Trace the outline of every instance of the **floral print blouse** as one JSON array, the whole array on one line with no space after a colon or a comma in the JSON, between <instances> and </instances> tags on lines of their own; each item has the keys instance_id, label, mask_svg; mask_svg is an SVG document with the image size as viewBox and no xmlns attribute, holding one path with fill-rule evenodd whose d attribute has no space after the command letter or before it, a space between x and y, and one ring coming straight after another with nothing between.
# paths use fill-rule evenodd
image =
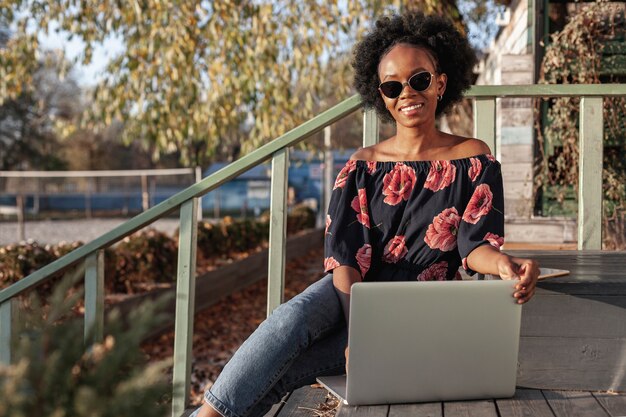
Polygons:
<instances>
[{"instance_id":1,"label":"floral print blouse","mask_svg":"<svg viewBox=\"0 0 626 417\"><path fill-rule=\"evenodd\" d=\"M335 182L326 219L324 268L327 273L341 265L350 266L361 272L363 281L451 280L460 278L459 267L463 266L470 276L474 274L467 266L466 259L470 252L480 245L489 244L499 249L504 241L504 201L500 163L490 153L455 160L388 162L349 160L339 173Z\"/></svg>"}]
</instances>

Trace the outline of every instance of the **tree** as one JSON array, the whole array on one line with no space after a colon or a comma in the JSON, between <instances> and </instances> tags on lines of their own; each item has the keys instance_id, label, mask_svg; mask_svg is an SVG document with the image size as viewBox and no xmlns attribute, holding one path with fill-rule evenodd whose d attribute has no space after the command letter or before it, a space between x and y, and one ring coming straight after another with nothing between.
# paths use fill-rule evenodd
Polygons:
<instances>
[{"instance_id":1,"label":"tree","mask_svg":"<svg viewBox=\"0 0 626 417\"><path fill-rule=\"evenodd\" d=\"M385 2L378 0L301 0L296 2L288 0L224 0L213 2L198 0L179 2L172 0L138 0L121 2L110 0L87 0L77 3L72 0L0 0L0 21L12 23L17 27L16 36L7 48L0 50L0 60L5 66L0 78L0 102L15 98L32 83L28 66L37 53L36 37L25 28L47 31L52 21L70 37L84 41L84 53L78 59L83 63L90 63L95 45L104 44L113 36L123 41L123 51L109 63L102 81L93 91L93 105L87 109L81 123L82 129L99 130L117 120L124 124L123 138L126 143L141 141L167 151L177 150L185 162L191 165L204 164L217 154L233 159L296 126L314 115L318 104L336 102L350 94L349 58L352 45L378 16L391 10L416 9L449 15L464 28L455 0L416 0ZM489 0L465 0L477 4L489 3Z\"/></svg>"},{"instance_id":2,"label":"tree","mask_svg":"<svg viewBox=\"0 0 626 417\"><path fill-rule=\"evenodd\" d=\"M68 64L59 53L48 52L36 66L26 65L24 69L33 69L32 73L24 74L24 78L31 80L29 84L19 88L19 92L4 99L0 107L0 170L25 169L63 169L65 165L57 151L59 145L57 131L60 124L73 119L80 108L76 100L80 98L80 90L72 77L64 77Z\"/></svg>"}]
</instances>

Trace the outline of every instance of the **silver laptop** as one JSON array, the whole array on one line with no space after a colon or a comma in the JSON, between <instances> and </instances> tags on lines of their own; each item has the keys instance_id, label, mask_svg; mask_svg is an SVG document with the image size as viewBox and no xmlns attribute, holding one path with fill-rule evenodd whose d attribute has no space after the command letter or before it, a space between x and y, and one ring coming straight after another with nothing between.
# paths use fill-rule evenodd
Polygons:
<instances>
[{"instance_id":1,"label":"silver laptop","mask_svg":"<svg viewBox=\"0 0 626 417\"><path fill-rule=\"evenodd\" d=\"M354 284L351 291L349 334L350 355L347 376L319 377L318 381L345 403L351 405L386 404L512 397L515 391L521 312L521 307L513 297L515 281L494 280L488 281L399 282L375 282Z\"/></svg>"}]
</instances>

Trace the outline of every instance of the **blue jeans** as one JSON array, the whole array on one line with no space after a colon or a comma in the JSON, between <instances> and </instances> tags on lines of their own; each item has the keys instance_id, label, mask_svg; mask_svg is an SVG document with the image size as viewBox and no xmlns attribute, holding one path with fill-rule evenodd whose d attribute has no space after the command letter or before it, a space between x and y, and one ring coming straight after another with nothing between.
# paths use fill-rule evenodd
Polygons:
<instances>
[{"instance_id":1,"label":"blue jeans","mask_svg":"<svg viewBox=\"0 0 626 417\"><path fill-rule=\"evenodd\" d=\"M332 275L327 275L294 298L278 307L241 346L226 365L212 387L205 392L204 401L208 403L225 417L251 417L262 416L288 392L314 382L316 377L341 374L345 373L345 348L347 344L347 328L339 299L336 294L332 281ZM190 416L196 417L197 411Z\"/></svg>"}]
</instances>

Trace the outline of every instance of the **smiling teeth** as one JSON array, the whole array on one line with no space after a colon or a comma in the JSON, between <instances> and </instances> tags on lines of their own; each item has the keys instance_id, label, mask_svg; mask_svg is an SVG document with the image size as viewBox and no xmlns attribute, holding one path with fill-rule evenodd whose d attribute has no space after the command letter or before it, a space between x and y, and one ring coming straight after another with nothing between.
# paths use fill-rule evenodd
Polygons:
<instances>
[{"instance_id":1,"label":"smiling teeth","mask_svg":"<svg viewBox=\"0 0 626 417\"><path fill-rule=\"evenodd\" d=\"M418 104L414 105L402 108L401 111L406 112L412 111L413 110L418 109L423 107L423 104Z\"/></svg>"}]
</instances>

